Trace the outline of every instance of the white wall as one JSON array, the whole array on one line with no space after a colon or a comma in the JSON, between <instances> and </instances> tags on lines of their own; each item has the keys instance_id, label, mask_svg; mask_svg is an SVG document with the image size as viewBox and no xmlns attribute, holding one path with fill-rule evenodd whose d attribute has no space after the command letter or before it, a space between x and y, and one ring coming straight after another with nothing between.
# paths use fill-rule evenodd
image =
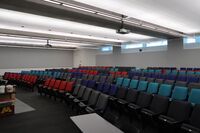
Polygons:
<instances>
[{"instance_id":1,"label":"white wall","mask_svg":"<svg viewBox=\"0 0 200 133\"><path fill-rule=\"evenodd\" d=\"M12 48L0 47L0 73L4 73L4 71L17 71L35 69L55 68L59 68L64 67L64 68L73 66L73 51L56 50L38 49L17 48Z\"/></svg>"},{"instance_id":2,"label":"white wall","mask_svg":"<svg viewBox=\"0 0 200 133\"><path fill-rule=\"evenodd\" d=\"M96 64L96 56L97 50L89 49L79 49L75 51L74 51L73 55L73 59L74 65L72 66L77 67L80 65L85 66L95 66Z\"/></svg>"},{"instance_id":3,"label":"white wall","mask_svg":"<svg viewBox=\"0 0 200 133\"><path fill-rule=\"evenodd\" d=\"M200 67L200 49L183 49L183 46L182 39L178 39L174 40L169 40L168 49L167 51L147 52L129 53L123 54L120 52L120 48L116 49L114 49L114 53L109 55L97 55L96 58L97 65L101 65L124 66L133 66L145 68L148 66L157 66L164 67L168 66L175 67Z\"/></svg>"}]
</instances>

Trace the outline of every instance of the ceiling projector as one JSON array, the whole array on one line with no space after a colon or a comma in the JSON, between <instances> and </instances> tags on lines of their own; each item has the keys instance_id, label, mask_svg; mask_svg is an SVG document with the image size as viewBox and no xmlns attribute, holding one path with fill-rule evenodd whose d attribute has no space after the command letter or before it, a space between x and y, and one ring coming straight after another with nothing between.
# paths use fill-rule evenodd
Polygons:
<instances>
[{"instance_id":1,"label":"ceiling projector","mask_svg":"<svg viewBox=\"0 0 200 133\"><path fill-rule=\"evenodd\" d=\"M130 33L130 30L129 30L125 28L121 28L117 30L116 33L121 34L126 34Z\"/></svg>"}]
</instances>

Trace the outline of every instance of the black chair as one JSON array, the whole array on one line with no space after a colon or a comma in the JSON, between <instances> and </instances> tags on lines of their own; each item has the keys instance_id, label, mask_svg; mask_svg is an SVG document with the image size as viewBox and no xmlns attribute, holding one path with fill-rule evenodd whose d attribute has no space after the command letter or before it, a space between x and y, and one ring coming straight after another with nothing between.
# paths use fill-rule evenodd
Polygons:
<instances>
[{"instance_id":1,"label":"black chair","mask_svg":"<svg viewBox=\"0 0 200 133\"><path fill-rule=\"evenodd\" d=\"M168 132L173 131L173 132L177 132L177 131L180 127L181 124L186 120L188 120L190 114L191 108L191 104L188 102L183 101L179 101L173 100L170 105L169 107L166 115L161 115L158 117L158 121L160 126L161 131L164 132L164 131Z\"/></svg>"},{"instance_id":2,"label":"black chair","mask_svg":"<svg viewBox=\"0 0 200 133\"><path fill-rule=\"evenodd\" d=\"M89 107L89 106L85 108L85 111L88 113L94 113L95 112L99 114L103 114L106 108L109 96L105 94L103 94L101 93L99 97L95 106L93 107Z\"/></svg>"},{"instance_id":3,"label":"black chair","mask_svg":"<svg viewBox=\"0 0 200 133\"><path fill-rule=\"evenodd\" d=\"M92 90L91 95L88 101L84 101L79 103L78 106L78 113L80 114L87 106L94 107L97 101L100 94L100 92L98 91Z\"/></svg>"},{"instance_id":4,"label":"black chair","mask_svg":"<svg viewBox=\"0 0 200 133\"><path fill-rule=\"evenodd\" d=\"M189 120L185 123L183 123L181 127L181 131L187 133L200 133L200 105L195 105L195 107L194 107L191 115Z\"/></svg>"}]
</instances>

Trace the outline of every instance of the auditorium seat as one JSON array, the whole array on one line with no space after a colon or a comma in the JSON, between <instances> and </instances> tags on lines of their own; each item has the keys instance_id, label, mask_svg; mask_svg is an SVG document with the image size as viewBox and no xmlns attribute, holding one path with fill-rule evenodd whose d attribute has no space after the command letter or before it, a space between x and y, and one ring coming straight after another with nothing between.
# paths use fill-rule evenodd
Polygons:
<instances>
[{"instance_id":1,"label":"auditorium seat","mask_svg":"<svg viewBox=\"0 0 200 133\"><path fill-rule=\"evenodd\" d=\"M193 88L190 93L189 96L188 101L193 104L200 104L200 89L197 89Z\"/></svg>"},{"instance_id":2,"label":"auditorium seat","mask_svg":"<svg viewBox=\"0 0 200 133\"><path fill-rule=\"evenodd\" d=\"M137 89L139 81L137 80L132 79L129 86L129 89Z\"/></svg>"},{"instance_id":3,"label":"auditorium seat","mask_svg":"<svg viewBox=\"0 0 200 133\"><path fill-rule=\"evenodd\" d=\"M93 90L92 89L91 95L92 96L90 96L88 101L83 101L78 104L78 113L82 112L84 108L85 109L88 105L90 107L94 107L97 101L100 94L100 92Z\"/></svg>"},{"instance_id":4,"label":"auditorium seat","mask_svg":"<svg viewBox=\"0 0 200 133\"><path fill-rule=\"evenodd\" d=\"M116 86L119 87L122 85L124 78L117 78L116 82Z\"/></svg>"},{"instance_id":5,"label":"auditorium seat","mask_svg":"<svg viewBox=\"0 0 200 133\"><path fill-rule=\"evenodd\" d=\"M110 83L105 83L103 87L103 88L102 92L106 94L108 94L110 90L110 85L111 87Z\"/></svg>"},{"instance_id":6,"label":"auditorium seat","mask_svg":"<svg viewBox=\"0 0 200 133\"><path fill-rule=\"evenodd\" d=\"M188 133L200 133L200 116L199 118L200 110L200 105L198 104L199 105L195 105L195 107L194 107L191 115L188 121L184 122L181 127L181 132Z\"/></svg>"},{"instance_id":7,"label":"auditorium seat","mask_svg":"<svg viewBox=\"0 0 200 133\"><path fill-rule=\"evenodd\" d=\"M191 105L190 103L185 101L181 101L173 100L169 106L168 110L166 115L160 115L158 119L159 120L159 124L162 131L162 132L166 131L164 132L177 132L177 131L180 127L181 125L184 121L189 119L189 117L191 109Z\"/></svg>"},{"instance_id":8,"label":"auditorium seat","mask_svg":"<svg viewBox=\"0 0 200 133\"><path fill-rule=\"evenodd\" d=\"M171 98L174 100L182 100L183 101L187 99L188 95L188 88L186 87L175 86L173 90Z\"/></svg>"},{"instance_id":9,"label":"auditorium seat","mask_svg":"<svg viewBox=\"0 0 200 133\"><path fill-rule=\"evenodd\" d=\"M172 85L162 84L161 85L159 89L158 94L158 95L168 97L172 96L171 95L172 89Z\"/></svg>"},{"instance_id":10,"label":"auditorium seat","mask_svg":"<svg viewBox=\"0 0 200 133\"><path fill-rule=\"evenodd\" d=\"M146 81L139 81L139 83L137 89L139 91L146 91L146 90L148 86L148 82Z\"/></svg>"},{"instance_id":11,"label":"auditorium seat","mask_svg":"<svg viewBox=\"0 0 200 133\"><path fill-rule=\"evenodd\" d=\"M105 110L107 105L108 99L109 96L105 94L103 94L101 93L99 97L95 106L93 107L89 107L91 106L86 107L85 111L88 113L95 113L95 112L99 114L103 114Z\"/></svg>"},{"instance_id":12,"label":"auditorium seat","mask_svg":"<svg viewBox=\"0 0 200 133\"><path fill-rule=\"evenodd\" d=\"M158 89L159 85L158 83L151 83L153 82L149 83L147 90L147 93L154 94L158 93Z\"/></svg>"},{"instance_id":13,"label":"auditorium seat","mask_svg":"<svg viewBox=\"0 0 200 133\"><path fill-rule=\"evenodd\" d=\"M145 126L147 122L151 123L154 122L159 115L164 114L167 112L169 102L169 98L167 97L156 95L154 95L152 100L150 106L146 108L143 108L141 111L142 121Z\"/></svg>"}]
</instances>

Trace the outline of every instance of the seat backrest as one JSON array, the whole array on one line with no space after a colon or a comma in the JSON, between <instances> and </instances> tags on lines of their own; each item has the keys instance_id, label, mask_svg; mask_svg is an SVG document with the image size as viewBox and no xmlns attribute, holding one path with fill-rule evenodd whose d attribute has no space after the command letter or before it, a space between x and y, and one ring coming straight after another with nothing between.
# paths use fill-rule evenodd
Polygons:
<instances>
[{"instance_id":1,"label":"seat backrest","mask_svg":"<svg viewBox=\"0 0 200 133\"><path fill-rule=\"evenodd\" d=\"M132 79L129 86L130 89L137 89L139 81L137 80Z\"/></svg>"},{"instance_id":2,"label":"seat backrest","mask_svg":"<svg viewBox=\"0 0 200 133\"><path fill-rule=\"evenodd\" d=\"M64 90L67 84L67 82L65 81L61 81L59 88L59 90Z\"/></svg>"},{"instance_id":3,"label":"seat backrest","mask_svg":"<svg viewBox=\"0 0 200 133\"><path fill-rule=\"evenodd\" d=\"M122 87L128 87L130 83L130 79L126 78L123 80Z\"/></svg>"},{"instance_id":4,"label":"seat backrest","mask_svg":"<svg viewBox=\"0 0 200 133\"><path fill-rule=\"evenodd\" d=\"M82 80L81 85L83 86L87 86L88 82L88 80Z\"/></svg>"},{"instance_id":5,"label":"seat backrest","mask_svg":"<svg viewBox=\"0 0 200 133\"><path fill-rule=\"evenodd\" d=\"M97 89L98 91L102 91L104 86L104 83L100 83L102 82L98 83Z\"/></svg>"},{"instance_id":6,"label":"seat backrest","mask_svg":"<svg viewBox=\"0 0 200 133\"><path fill-rule=\"evenodd\" d=\"M88 75L86 74L84 74L81 79L83 80L87 80Z\"/></svg>"},{"instance_id":7,"label":"seat backrest","mask_svg":"<svg viewBox=\"0 0 200 133\"><path fill-rule=\"evenodd\" d=\"M165 96L166 97L170 97L171 95L172 89L172 85L165 84L161 84L160 89L159 87L158 95Z\"/></svg>"},{"instance_id":8,"label":"seat backrest","mask_svg":"<svg viewBox=\"0 0 200 133\"><path fill-rule=\"evenodd\" d=\"M151 108L149 109L155 113L164 114L167 112L169 102L169 98L167 97L160 96L158 95L154 95L151 103L149 108Z\"/></svg>"},{"instance_id":9,"label":"seat backrest","mask_svg":"<svg viewBox=\"0 0 200 133\"><path fill-rule=\"evenodd\" d=\"M48 86L51 80L51 78L49 78L44 82L44 86Z\"/></svg>"},{"instance_id":10,"label":"seat backrest","mask_svg":"<svg viewBox=\"0 0 200 133\"><path fill-rule=\"evenodd\" d=\"M139 81L139 84L137 90L140 91L145 91L147 89L148 83L147 81Z\"/></svg>"},{"instance_id":11,"label":"seat backrest","mask_svg":"<svg viewBox=\"0 0 200 133\"><path fill-rule=\"evenodd\" d=\"M119 87L117 91L116 96L117 98L121 99L125 98L126 94L128 89L123 87ZM111 89L112 91L112 86Z\"/></svg>"},{"instance_id":12,"label":"seat backrest","mask_svg":"<svg viewBox=\"0 0 200 133\"><path fill-rule=\"evenodd\" d=\"M199 77L191 76L189 76L187 80L188 83L198 83L199 81Z\"/></svg>"},{"instance_id":13,"label":"seat backrest","mask_svg":"<svg viewBox=\"0 0 200 133\"><path fill-rule=\"evenodd\" d=\"M93 80L97 82L99 81L100 77L99 75L95 75Z\"/></svg>"},{"instance_id":14,"label":"seat backrest","mask_svg":"<svg viewBox=\"0 0 200 133\"><path fill-rule=\"evenodd\" d=\"M50 83L49 83L48 87L53 87L56 80L55 79L51 79Z\"/></svg>"},{"instance_id":15,"label":"seat backrest","mask_svg":"<svg viewBox=\"0 0 200 133\"><path fill-rule=\"evenodd\" d=\"M108 102L108 98L109 96L105 94L103 94L101 93L98 99L95 107L96 107L96 109L103 111L104 111L106 107Z\"/></svg>"},{"instance_id":16,"label":"seat backrest","mask_svg":"<svg viewBox=\"0 0 200 133\"><path fill-rule=\"evenodd\" d=\"M180 74L177 78L177 81L182 81L186 82L187 80L187 76L181 75Z\"/></svg>"},{"instance_id":17,"label":"seat backrest","mask_svg":"<svg viewBox=\"0 0 200 133\"><path fill-rule=\"evenodd\" d=\"M74 83L75 82L68 82L66 86L66 89L64 89L68 92L72 92L73 91Z\"/></svg>"},{"instance_id":18,"label":"seat backrest","mask_svg":"<svg viewBox=\"0 0 200 133\"><path fill-rule=\"evenodd\" d=\"M101 76L99 82L104 83L105 82L107 77L105 76Z\"/></svg>"},{"instance_id":19,"label":"seat backrest","mask_svg":"<svg viewBox=\"0 0 200 133\"><path fill-rule=\"evenodd\" d=\"M61 81L62 80L56 80L54 86L53 87L54 89L58 89L60 85Z\"/></svg>"},{"instance_id":20,"label":"seat backrest","mask_svg":"<svg viewBox=\"0 0 200 133\"><path fill-rule=\"evenodd\" d=\"M169 106L168 110L167 115L168 116L178 121L180 121L187 120L189 117L191 109L191 104L189 102L181 101L173 100Z\"/></svg>"},{"instance_id":21,"label":"seat backrest","mask_svg":"<svg viewBox=\"0 0 200 133\"><path fill-rule=\"evenodd\" d=\"M96 84L96 81L92 80L89 80L88 83L87 87L90 88L94 88Z\"/></svg>"},{"instance_id":22,"label":"seat backrest","mask_svg":"<svg viewBox=\"0 0 200 133\"><path fill-rule=\"evenodd\" d=\"M149 106L152 98L152 95L144 92L140 92L136 103L138 105L141 107L145 107Z\"/></svg>"},{"instance_id":23,"label":"seat backrest","mask_svg":"<svg viewBox=\"0 0 200 133\"><path fill-rule=\"evenodd\" d=\"M133 76L134 81L135 80L139 80L139 76Z\"/></svg>"},{"instance_id":24,"label":"seat backrest","mask_svg":"<svg viewBox=\"0 0 200 133\"><path fill-rule=\"evenodd\" d=\"M90 94L91 96L92 89L90 88L86 88L84 93L82 97L83 100L89 100Z\"/></svg>"},{"instance_id":25,"label":"seat backrest","mask_svg":"<svg viewBox=\"0 0 200 133\"><path fill-rule=\"evenodd\" d=\"M103 89L103 93L108 93L110 90L110 84L109 83L105 83Z\"/></svg>"},{"instance_id":26,"label":"seat backrest","mask_svg":"<svg viewBox=\"0 0 200 133\"><path fill-rule=\"evenodd\" d=\"M73 92L73 95L77 95L80 89L81 88L85 88L85 86L76 85Z\"/></svg>"},{"instance_id":27,"label":"seat backrest","mask_svg":"<svg viewBox=\"0 0 200 133\"><path fill-rule=\"evenodd\" d=\"M156 94L158 91L159 84L157 83L151 83L153 82L149 83L147 90L147 93L154 94Z\"/></svg>"},{"instance_id":28,"label":"seat backrest","mask_svg":"<svg viewBox=\"0 0 200 133\"><path fill-rule=\"evenodd\" d=\"M89 75L87 80L93 80L94 76L95 75Z\"/></svg>"},{"instance_id":29,"label":"seat backrest","mask_svg":"<svg viewBox=\"0 0 200 133\"><path fill-rule=\"evenodd\" d=\"M123 78L117 78L116 85L117 86L121 86L123 81Z\"/></svg>"},{"instance_id":30,"label":"seat backrest","mask_svg":"<svg viewBox=\"0 0 200 133\"><path fill-rule=\"evenodd\" d=\"M81 86L80 90L78 91L78 95L76 96L81 97L82 97L85 91L86 87L85 86Z\"/></svg>"},{"instance_id":31,"label":"seat backrest","mask_svg":"<svg viewBox=\"0 0 200 133\"><path fill-rule=\"evenodd\" d=\"M187 99L188 93L188 88L186 87L175 86L174 90L173 88L172 97L171 98L175 100L183 100L183 101Z\"/></svg>"},{"instance_id":32,"label":"seat backrest","mask_svg":"<svg viewBox=\"0 0 200 133\"><path fill-rule=\"evenodd\" d=\"M126 99L127 102L131 103L135 103L137 99L139 92L137 90L133 89L128 89L128 91L125 99Z\"/></svg>"},{"instance_id":33,"label":"seat backrest","mask_svg":"<svg viewBox=\"0 0 200 133\"><path fill-rule=\"evenodd\" d=\"M89 99L88 104L90 106L94 106L96 103L100 94L100 92L93 90L92 89L91 95Z\"/></svg>"},{"instance_id":34,"label":"seat backrest","mask_svg":"<svg viewBox=\"0 0 200 133\"><path fill-rule=\"evenodd\" d=\"M112 84L109 91L109 95L113 96L117 93L118 87L116 85Z\"/></svg>"},{"instance_id":35,"label":"seat backrest","mask_svg":"<svg viewBox=\"0 0 200 133\"><path fill-rule=\"evenodd\" d=\"M200 104L200 89L194 89L196 88L192 89L189 95L188 101L192 103L193 104Z\"/></svg>"},{"instance_id":36,"label":"seat backrest","mask_svg":"<svg viewBox=\"0 0 200 133\"><path fill-rule=\"evenodd\" d=\"M191 116L189 120L191 125L197 128L200 128L200 116L199 118L200 110L200 104L196 105L195 105L192 112Z\"/></svg>"},{"instance_id":37,"label":"seat backrest","mask_svg":"<svg viewBox=\"0 0 200 133\"><path fill-rule=\"evenodd\" d=\"M112 83L114 78L112 77L114 76L108 76L106 82L111 83Z\"/></svg>"}]
</instances>

